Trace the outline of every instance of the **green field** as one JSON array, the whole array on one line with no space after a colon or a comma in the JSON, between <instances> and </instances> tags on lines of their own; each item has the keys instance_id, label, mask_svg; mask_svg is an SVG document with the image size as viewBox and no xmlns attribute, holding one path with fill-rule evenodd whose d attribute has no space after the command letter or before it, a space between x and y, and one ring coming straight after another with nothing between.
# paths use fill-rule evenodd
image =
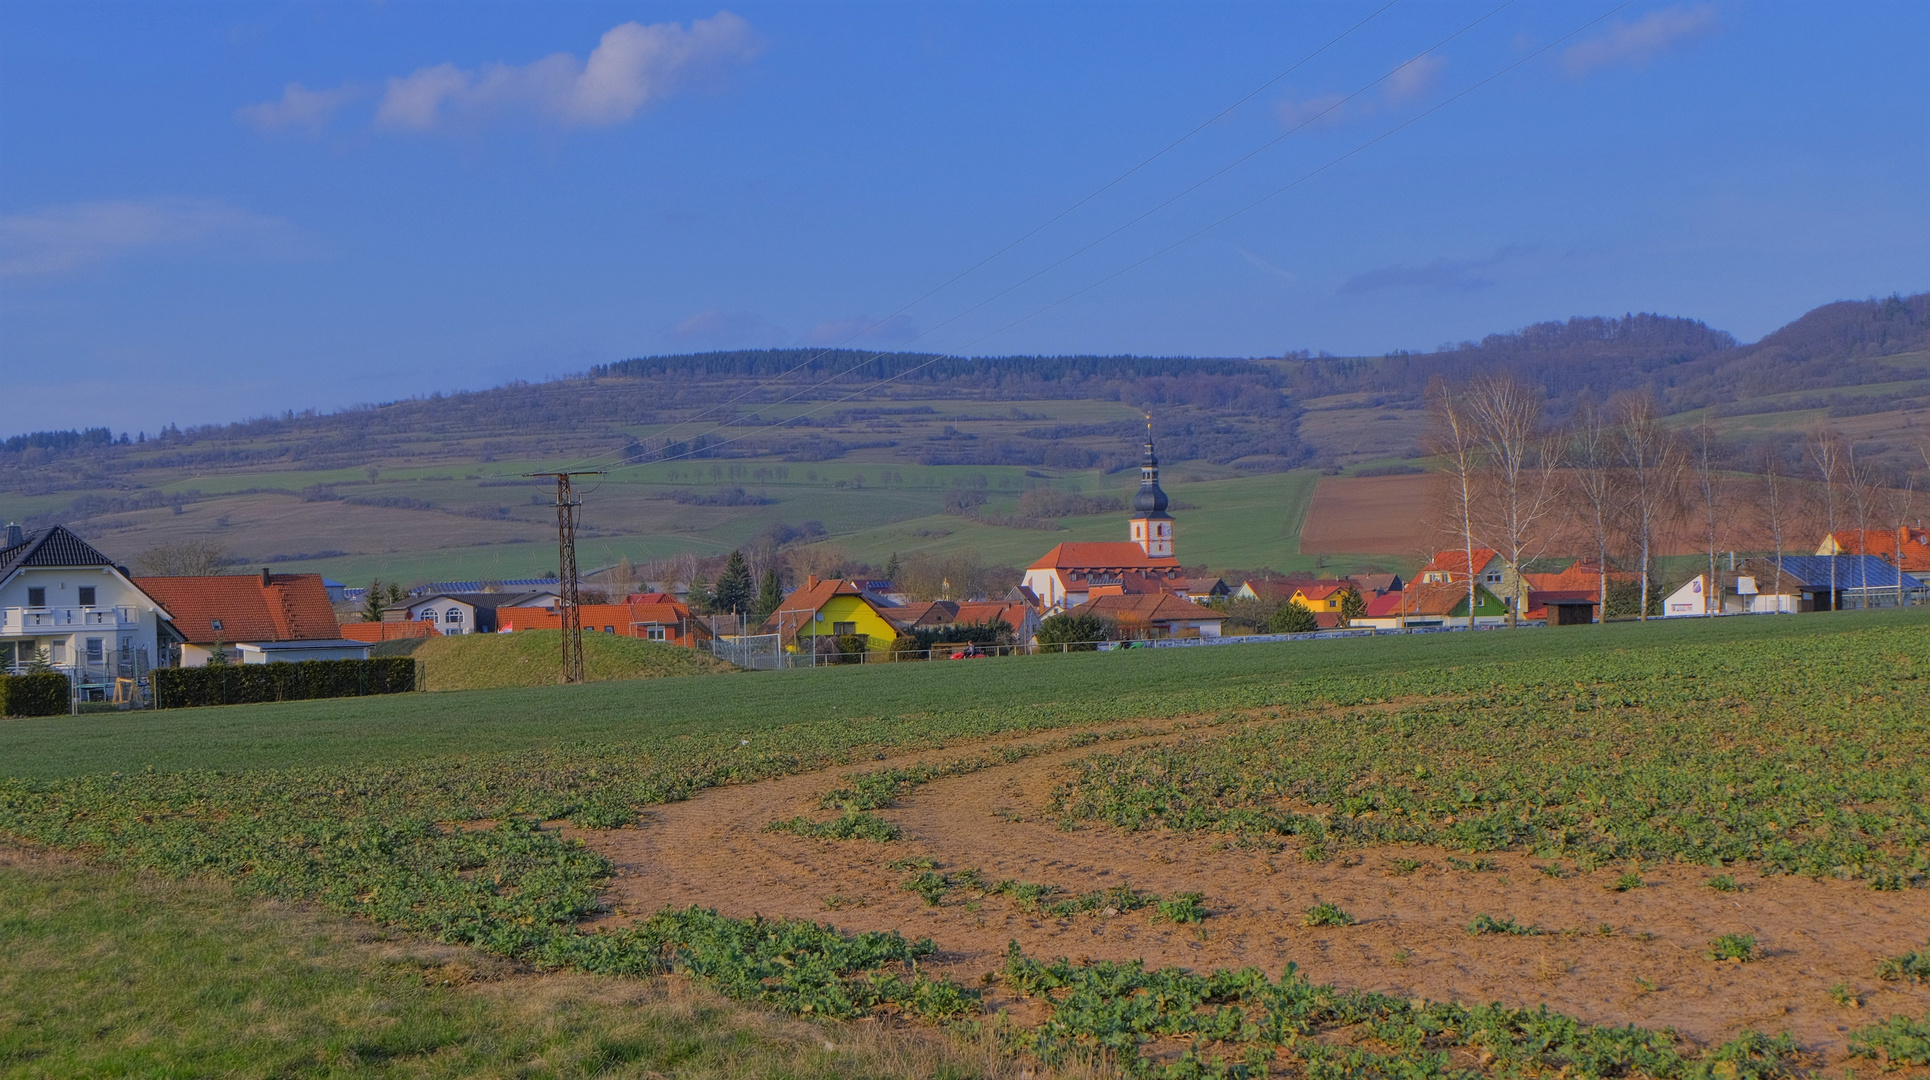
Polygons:
<instances>
[{"instance_id":1,"label":"green field","mask_svg":"<svg viewBox=\"0 0 1930 1080\"><path fill-rule=\"evenodd\" d=\"M1462 851L1523 850L1576 861L1679 860L1857 880L1877 889L1925 887L1930 867L1930 610L1710 620L755 673L0 723L0 835L85 854L103 868L227 883L237 897L289 900L519 963L598 976L685 971L739 999L832 1018L888 1010L938 1019L971 1015L973 992L920 974L921 944L675 912L617 933L577 933L611 866L535 823L565 818L593 828L627 824L644 808L702 790L990 735L1135 719L1198 717L1200 739L1158 751L1094 749L1059 805L1062 815L1105 827L1213 830L1239 843L1287 842L1341 849L1417 841ZM1010 1050L1049 1062L1075 1062L1097 1045L1131 1051L1162 1033L1190 1032L1200 1053L1184 1076L1279 1055L1326 1075L1384 1076L1408 1059L1433 1075L1469 1047L1487 1047L1491 1074L1607 1075L1608 1061L1640 1059L1650 1076L1771 1076L1793 1067L1795 1049L1765 1035L1718 1048L1692 1048L1665 1032L1590 1027L1550 1014L1384 998L1235 972L1155 972L1014 957L999 978L1054 1013L1053 1024L1013 1035ZM150 1050L190 1063L183 1071L227 1071L205 1033L242 1024L250 999L213 990L196 999L208 1018L165 1031ZM106 940L129 934L104 913L56 920L41 873L5 880L31 915L8 932ZM16 1014L27 996L77 1014L90 1010L90 981L1 983ZM1370 1023L1375 1043L1338 1056L1282 1032L1334 1032ZM253 1051L239 1072L328 1071L288 1057L288 1040ZM684 1036L699 1046L720 1046L752 1020L719 1011ZM468 1005L436 1029L458 1046L494 1016ZM111 1041L129 1039L139 1017L118 1014L104 1025ZM1906 1020L1888 1046L1894 1060L1916 1036ZM146 887L145 877L115 879L110 896ZM749 1053L770 1072L787 1049ZM242 965L268 966L267 954L237 951ZM0 1068L33 1068L12 1048ZM1282 794L1307 810L1277 811Z\"/></svg>"},{"instance_id":2,"label":"green field","mask_svg":"<svg viewBox=\"0 0 1930 1080\"><path fill-rule=\"evenodd\" d=\"M422 663L423 690L438 691L548 686L558 683L562 637L560 630L534 630L508 634L471 634L422 640L408 653ZM709 655L678 646L601 633L586 627L583 645L586 678L591 682L701 675L731 670L729 665Z\"/></svg>"}]
</instances>

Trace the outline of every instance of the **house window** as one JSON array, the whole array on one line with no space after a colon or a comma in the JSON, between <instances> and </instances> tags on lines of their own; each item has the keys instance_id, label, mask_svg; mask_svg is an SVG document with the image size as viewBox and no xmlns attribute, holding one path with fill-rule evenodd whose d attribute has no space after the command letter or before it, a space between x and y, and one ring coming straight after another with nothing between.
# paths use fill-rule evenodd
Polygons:
<instances>
[{"instance_id":1,"label":"house window","mask_svg":"<svg viewBox=\"0 0 1930 1080\"><path fill-rule=\"evenodd\" d=\"M1496 584L1502 582L1502 574L1498 571L1494 571L1486 574L1485 579L1487 583Z\"/></svg>"},{"instance_id":2,"label":"house window","mask_svg":"<svg viewBox=\"0 0 1930 1080\"><path fill-rule=\"evenodd\" d=\"M463 622L463 614L460 608L452 608L446 613L445 622L452 624L457 624Z\"/></svg>"},{"instance_id":3,"label":"house window","mask_svg":"<svg viewBox=\"0 0 1930 1080\"><path fill-rule=\"evenodd\" d=\"M66 663L66 642L62 640L55 640L49 643L50 664L60 665Z\"/></svg>"},{"instance_id":4,"label":"house window","mask_svg":"<svg viewBox=\"0 0 1930 1080\"><path fill-rule=\"evenodd\" d=\"M833 634L839 636L857 634L857 624L854 622L833 622Z\"/></svg>"},{"instance_id":5,"label":"house window","mask_svg":"<svg viewBox=\"0 0 1930 1080\"><path fill-rule=\"evenodd\" d=\"M90 607L96 605L96 587L78 587L78 604L85 607Z\"/></svg>"},{"instance_id":6,"label":"house window","mask_svg":"<svg viewBox=\"0 0 1930 1080\"><path fill-rule=\"evenodd\" d=\"M86 663L97 665L104 662L104 655L103 638L86 638L85 647Z\"/></svg>"},{"instance_id":7,"label":"house window","mask_svg":"<svg viewBox=\"0 0 1930 1080\"><path fill-rule=\"evenodd\" d=\"M662 626L651 626L646 628L646 636L647 640L656 641L663 641L667 640L667 635L666 628Z\"/></svg>"},{"instance_id":8,"label":"house window","mask_svg":"<svg viewBox=\"0 0 1930 1080\"><path fill-rule=\"evenodd\" d=\"M27 589L28 599L28 606L38 608L46 606L46 589L42 587L31 587Z\"/></svg>"},{"instance_id":9,"label":"house window","mask_svg":"<svg viewBox=\"0 0 1930 1080\"><path fill-rule=\"evenodd\" d=\"M607 625L603 627L603 632L607 634L615 634L615 627L612 625Z\"/></svg>"},{"instance_id":10,"label":"house window","mask_svg":"<svg viewBox=\"0 0 1930 1080\"><path fill-rule=\"evenodd\" d=\"M221 631L223 628L223 622L219 619L211 619L211 628L215 631Z\"/></svg>"}]
</instances>

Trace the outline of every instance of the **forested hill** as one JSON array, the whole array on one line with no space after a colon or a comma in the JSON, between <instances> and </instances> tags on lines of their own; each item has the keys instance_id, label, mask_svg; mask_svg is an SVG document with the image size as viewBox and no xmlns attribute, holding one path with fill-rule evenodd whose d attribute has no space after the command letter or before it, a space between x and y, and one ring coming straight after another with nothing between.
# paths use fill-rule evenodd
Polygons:
<instances>
[{"instance_id":1,"label":"forested hill","mask_svg":"<svg viewBox=\"0 0 1930 1080\"><path fill-rule=\"evenodd\" d=\"M1288 358L1282 363L1294 398L1366 393L1390 403L1419 403L1433 377L1460 380L1482 372L1505 372L1545 389L1557 413L1585 390L1599 398L1630 391L1654 393L1668 412L1735 405L1768 395L1873 385L1921 378L1919 363L1894 361L1930 349L1930 293L1823 305L1749 346L1696 320L1646 314L1547 322L1426 353L1398 352L1371 358Z\"/></svg>"},{"instance_id":2,"label":"forested hill","mask_svg":"<svg viewBox=\"0 0 1930 1080\"><path fill-rule=\"evenodd\" d=\"M633 461L664 453L822 461L862 450L912 463L1118 469L1136 458L1137 409L1156 413L1165 455L1263 471L1417 453L1420 407L1430 380L1501 371L1544 388L1557 418L1586 391L1600 399L1625 391L1653 392L1669 413L1714 406L1719 415L1825 409L1838 416L1914 408L1930 400L1930 294L1825 304L1749 346L1697 320L1648 314L1542 323L1429 352L1350 358L1291 356L1254 359L1074 355L968 358L935 354L783 349L647 357L611 362L575 378L407 400L328 413L301 412L183 430L168 426L143 442L105 431L27 433L0 440L0 492L147 488L132 475L177 470L340 469L399 462L551 461L622 452ZM1027 401L1105 403L1083 412L1024 408Z\"/></svg>"}]
</instances>

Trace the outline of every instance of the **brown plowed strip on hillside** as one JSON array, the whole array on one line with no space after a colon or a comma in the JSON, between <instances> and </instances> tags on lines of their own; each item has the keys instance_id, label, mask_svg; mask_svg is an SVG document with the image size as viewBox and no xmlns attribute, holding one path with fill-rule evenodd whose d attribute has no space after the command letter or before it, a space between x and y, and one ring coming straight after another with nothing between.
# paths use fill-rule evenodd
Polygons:
<instances>
[{"instance_id":1,"label":"brown plowed strip on hillside","mask_svg":"<svg viewBox=\"0 0 1930 1080\"><path fill-rule=\"evenodd\" d=\"M880 813L906 831L900 843L826 842L761 831L770 821L802 814L825 819L817 798L851 768L703 792L690 801L655 808L633 829L571 832L618 865L607 921L621 923L670 907L702 905L732 916L787 916L829 922L849 932L892 929L939 944L935 969L970 985L1000 967L1008 940L1035 956L1127 960L1195 969L1256 966L1276 977L1290 961L1316 982L1436 1000L1547 1007L1599 1024L1671 1027L1698 1043L1722 1042L1748 1029L1792 1032L1804 1047L1842 1065L1848 1032L1885 1016L1930 1012L1930 986L1876 980L1877 960L1923 945L1930 932L1930 888L1878 893L1858 883L1758 876L1744 867L1730 872L1745 891L1723 895L1706 887L1707 868L1673 865L1644 871L1645 887L1618 894L1606 888L1622 870L1546 878L1527 855L1492 854L1495 871L1452 870L1445 851L1401 846L1351 850L1314 864L1290 850L1269 854L1227 848L1219 837L1085 827L1066 832L1044 814L1052 786L1067 761L1127 744L1112 741L931 782ZM955 892L936 908L900 888L908 873L885 867L892 860L921 853L945 870L980 869L987 879L1051 883L1074 895L1124 883L1163 895L1202 892L1211 915L1199 929L1151 922L1149 911L1058 918L1021 912L1009 898ZM1720 965L1703 957L1710 939L1727 933L1754 933L1766 955L1756 963ZM1574 934L1471 937L1465 929L1478 912ZM1302 912L1320 900L1335 903L1361 922L1351 927L1306 929ZM984 749L982 744L867 766L946 760ZM1862 1008L1838 1006L1830 992L1842 983L1862 997ZM993 985L986 996L992 1008L1020 1003ZM1422 860L1424 867L1404 876L1394 871L1395 858Z\"/></svg>"}]
</instances>

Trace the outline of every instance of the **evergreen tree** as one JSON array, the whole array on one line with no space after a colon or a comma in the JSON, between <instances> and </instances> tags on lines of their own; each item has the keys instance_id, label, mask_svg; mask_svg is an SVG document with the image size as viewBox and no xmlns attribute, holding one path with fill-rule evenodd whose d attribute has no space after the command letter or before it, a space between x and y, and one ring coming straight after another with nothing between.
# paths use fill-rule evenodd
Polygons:
<instances>
[{"instance_id":1,"label":"evergreen tree","mask_svg":"<svg viewBox=\"0 0 1930 1080\"><path fill-rule=\"evenodd\" d=\"M1272 633L1309 633L1318 630L1318 622L1313 612L1300 604L1291 601L1281 605L1269 622L1268 630Z\"/></svg>"},{"instance_id":2,"label":"evergreen tree","mask_svg":"<svg viewBox=\"0 0 1930 1080\"><path fill-rule=\"evenodd\" d=\"M383 622L383 611L387 594L382 583L377 579L372 580L367 590L361 614L365 622Z\"/></svg>"},{"instance_id":3,"label":"evergreen tree","mask_svg":"<svg viewBox=\"0 0 1930 1080\"><path fill-rule=\"evenodd\" d=\"M713 598L708 585L708 578L699 571L688 585L686 603L692 614L709 614L713 612Z\"/></svg>"},{"instance_id":4,"label":"evergreen tree","mask_svg":"<svg viewBox=\"0 0 1930 1080\"><path fill-rule=\"evenodd\" d=\"M728 557L726 564L718 579L712 605L718 613L743 614L750 610L754 601L754 583L747 565L740 550L733 550Z\"/></svg>"},{"instance_id":5,"label":"evergreen tree","mask_svg":"<svg viewBox=\"0 0 1930 1080\"><path fill-rule=\"evenodd\" d=\"M224 667L229 665L230 661L229 655L220 635L217 635L210 650L209 656L206 662L207 667Z\"/></svg>"},{"instance_id":6,"label":"evergreen tree","mask_svg":"<svg viewBox=\"0 0 1930 1080\"><path fill-rule=\"evenodd\" d=\"M898 552L892 552L884 569L883 573L886 580L893 582L895 588L899 578L902 574L902 569L899 558Z\"/></svg>"},{"instance_id":7,"label":"evergreen tree","mask_svg":"<svg viewBox=\"0 0 1930 1080\"><path fill-rule=\"evenodd\" d=\"M769 617L780 608L783 600L783 592L780 578L776 567L772 566L766 570L763 576L756 605L752 612L752 618L761 621Z\"/></svg>"},{"instance_id":8,"label":"evergreen tree","mask_svg":"<svg viewBox=\"0 0 1930 1080\"><path fill-rule=\"evenodd\" d=\"M1343 594L1341 610L1342 624L1351 626L1353 621L1364 616L1366 609L1366 602L1357 591L1350 589Z\"/></svg>"}]
</instances>

